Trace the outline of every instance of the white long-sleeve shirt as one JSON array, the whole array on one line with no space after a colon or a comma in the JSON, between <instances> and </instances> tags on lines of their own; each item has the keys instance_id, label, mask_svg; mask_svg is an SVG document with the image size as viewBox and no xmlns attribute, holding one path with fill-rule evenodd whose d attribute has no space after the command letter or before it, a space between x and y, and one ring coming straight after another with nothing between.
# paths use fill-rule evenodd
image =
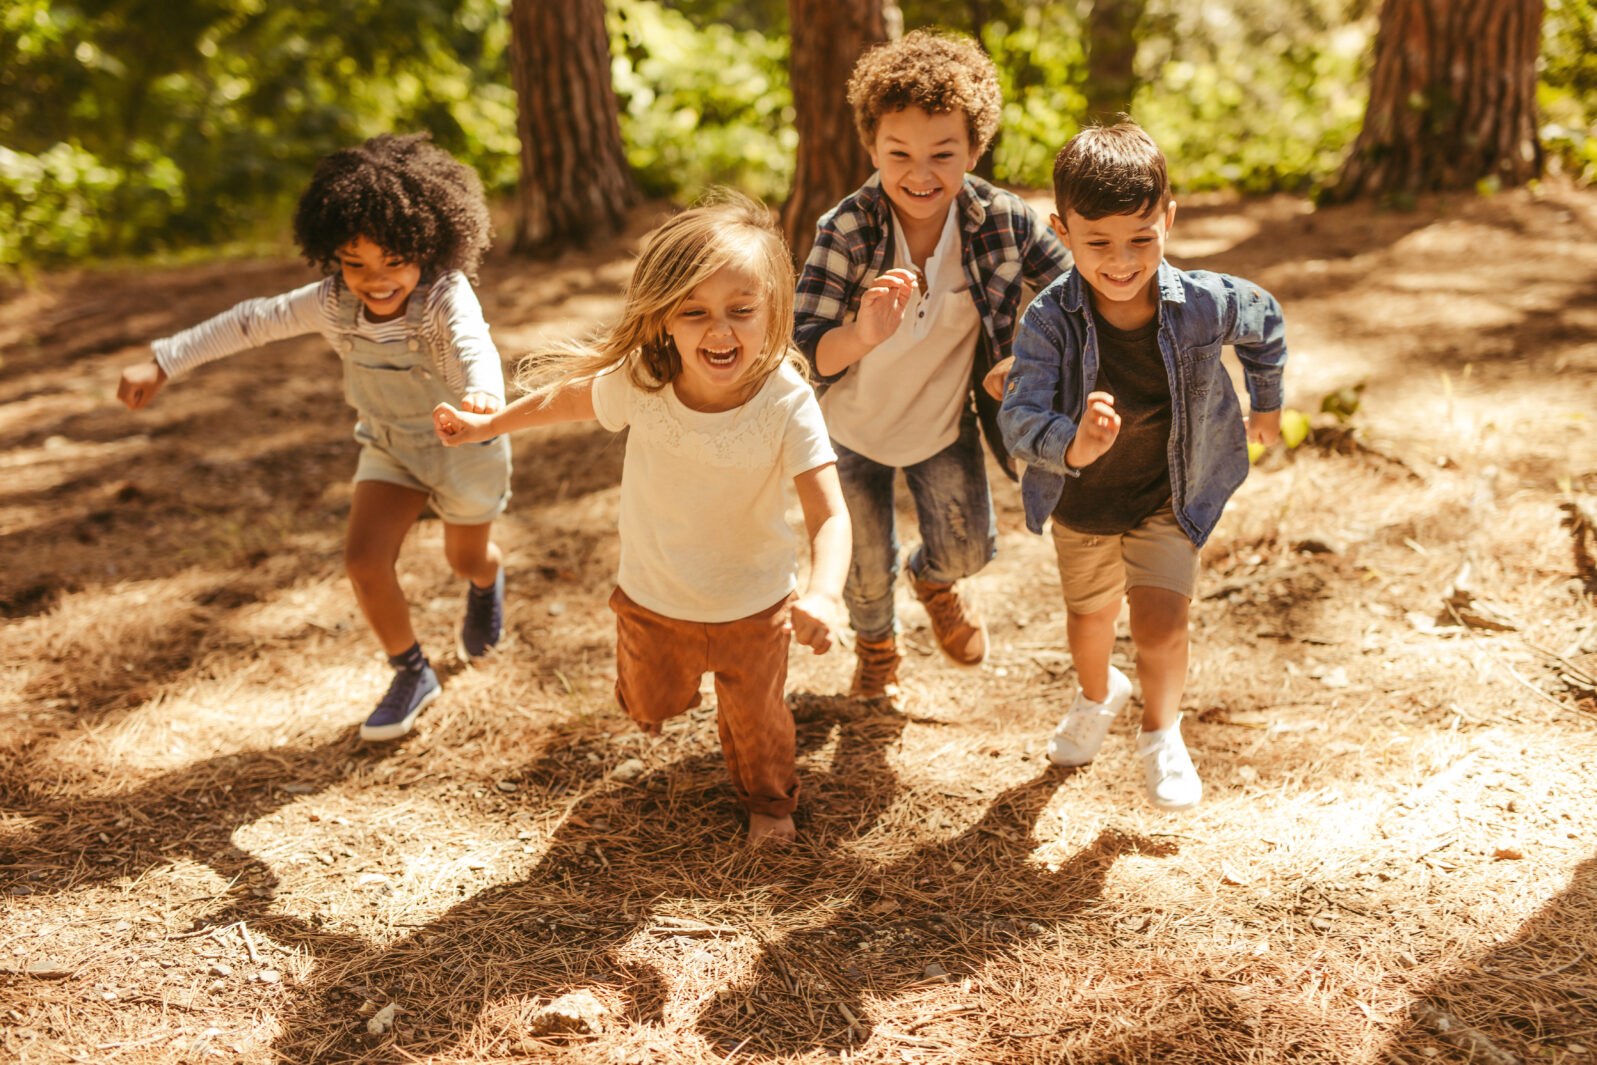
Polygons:
<instances>
[{"instance_id":1,"label":"white long-sleeve shirt","mask_svg":"<svg viewBox=\"0 0 1597 1065\"><path fill-rule=\"evenodd\" d=\"M339 299L356 299L334 275L278 296L245 300L225 312L170 337L154 340L151 345L156 361L169 378L175 378L209 362L274 341L319 332L338 350ZM481 391L504 401L505 387L501 362L473 288L467 278L457 270L441 273L428 290L419 331L442 379L459 396ZM405 315L386 322L368 322L363 308L355 319L355 334L383 343L408 339L409 329Z\"/></svg>"}]
</instances>

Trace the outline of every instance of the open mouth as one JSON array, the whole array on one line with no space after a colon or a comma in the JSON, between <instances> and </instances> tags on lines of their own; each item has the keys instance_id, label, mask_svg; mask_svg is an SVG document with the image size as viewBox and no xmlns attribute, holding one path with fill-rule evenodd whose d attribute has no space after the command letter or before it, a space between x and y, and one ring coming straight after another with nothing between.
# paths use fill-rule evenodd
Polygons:
<instances>
[{"instance_id":1,"label":"open mouth","mask_svg":"<svg viewBox=\"0 0 1597 1065\"><path fill-rule=\"evenodd\" d=\"M399 294L399 290L390 290L383 292L370 292L366 294L367 301L377 303L385 303L391 301Z\"/></svg>"},{"instance_id":2,"label":"open mouth","mask_svg":"<svg viewBox=\"0 0 1597 1065\"><path fill-rule=\"evenodd\" d=\"M729 368L737 361L738 349L734 347L727 349L717 349L701 348L701 353L707 363L716 368Z\"/></svg>"},{"instance_id":3,"label":"open mouth","mask_svg":"<svg viewBox=\"0 0 1597 1065\"><path fill-rule=\"evenodd\" d=\"M941 193L941 186L935 186L925 190L916 189L908 186L901 186L906 195L914 199L925 200L934 198Z\"/></svg>"}]
</instances>

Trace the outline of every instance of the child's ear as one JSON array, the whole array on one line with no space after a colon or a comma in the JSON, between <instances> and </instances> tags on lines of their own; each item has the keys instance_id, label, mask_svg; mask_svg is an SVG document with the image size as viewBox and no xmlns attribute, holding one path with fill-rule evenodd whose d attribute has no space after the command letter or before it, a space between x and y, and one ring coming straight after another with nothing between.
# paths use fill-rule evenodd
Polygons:
<instances>
[{"instance_id":1,"label":"child's ear","mask_svg":"<svg viewBox=\"0 0 1597 1065\"><path fill-rule=\"evenodd\" d=\"M1061 242L1068 242L1068 232L1064 223L1060 216L1056 214L1050 214L1050 224L1054 232Z\"/></svg>"},{"instance_id":2,"label":"child's ear","mask_svg":"<svg viewBox=\"0 0 1597 1065\"><path fill-rule=\"evenodd\" d=\"M1165 230L1167 235L1173 224L1177 210L1177 204L1173 199L1168 206L1165 219Z\"/></svg>"}]
</instances>

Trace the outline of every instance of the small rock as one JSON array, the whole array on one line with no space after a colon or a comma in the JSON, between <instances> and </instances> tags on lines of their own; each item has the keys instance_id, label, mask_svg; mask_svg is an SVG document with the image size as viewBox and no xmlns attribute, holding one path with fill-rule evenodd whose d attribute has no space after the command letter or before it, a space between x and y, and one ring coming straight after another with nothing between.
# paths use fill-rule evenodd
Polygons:
<instances>
[{"instance_id":1,"label":"small rock","mask_svg":"<svg viewBox=\"0 0 1597 1065\"><path fill-rule=\"evenodd\" d=\"M946 983L951 982L949 975L945 969L938 963L934 961L927 964L923 970L923 976L928 979L937 980Z\"/></svg>"},{"instance_id":2,"label":"small rock","mask_svg":"<svg viewBox=\"0 0 1597 1065\"><path fill-rule=\"evenodd\" d=\"M552 617L562 616L566 611L566 607L564 603L559 601L548 603L547 610L547 614Z\"/></svg>"},{"instance_id":3,"label":"small rock","mask_svg":"<svg viewBox=\"0 0 1597 1065\"><path fill-rule=\"evenodd\" d=\"M1348 688L1350 684L1347 669L1340 665L1326 671L1319 679L1324 686L1335 689Z\"/></svg>"},{"instance_id":4,"label":"small rock","mask_svg":"<svg viewBox=\"0 0 1597 1065\"><path fill-rule=\"evenodd\" d=\"M218 962L210 967L208 971L210 975L221 977L227 977L231 976L233 971L230 966L225 963Z\"/></svg>"},{"instance_id":5,"label":"small rock","mask_svg":"<svg viewBox=\"0 0 1597 1065\"><path fill-rule=\"evenodd\" d=\"M641 759L631 758L620 763L611 773L613 779L624 782L635 780L646 772L647 767Z\"/></svg>"},{"instance_id":6,"label":"small rock","mask_svg":"<svg viewBox=\"0 0 1597 1065\"><path fill-rule=\"evenodd\" d=\"M529 1031L535 1035L562 1034L602 1034L604 1027L604 1019L609 1012L590 992L573 992L556 999L535 1012L529 1022Z\"/></svg>"},{"instance_id":7,"label":"small rock","mask_svg":"<svg viewBox=\"0 0 1597 1065\"><path fill-rule=\"evenodd\" d=\"M272 984L279 982L280 978L280 973L274 970L263 970L258 975L259 981L263 983Z\"/></svg>"},{"instance_id":8,"label":"small rock","mask_svg":"<svg viewBox=\"0 0 1597 1065\"><path fill-rule=\"evenodd\" d=\"M1523 849L1518 845L1508 842L1496 844L1492 853L1494 859L1505 860L1522 860L1525 856Z\"/></svg>"},{"instance_id":9,"label":"small rock","mask_svg":"<svg viewBox=\"0 0 1597 1065\"><path fill-rule=\"evenodd\" d=\"M217 979L211 982L208 989L212 992L217 992L225 989L226 985L225 980Z\"/></svg>"},{"instance_id":10,"label":"small rock","mask_svg":"<svg viewBox=\"0 0 1597 1065\"><path fill-rule=\"evenodd\" d=\"M506 793L511 793L517 791L519 786L516 782L508 780L501 780L496 783L497 790Z\"/></svg>"},{"instance_id":11,"label":"small rock","mask_svg":"<svg viewBox=\"0 0 1597 1065\"><path fill-rule=\"evenodd\" d=\"M398 1011L397 1003L390 1002L369 1019L366 1026L369 1033L375 1035L380 1035L385 1033L392 1027Z\"/></svg>"},{"instance_id":12,"label":"small rock","mask_svg":"<svg viewBox=\"0 0 1597 1065\"><path fill-rule=\"evenodd\" d=\"M1323 916L1316 916L1310 919L1311 926L1317 930L1322 931L1328 931L1333 927L1333 923L1330 919Z\"/></svg>"},{"instance_id":13,"label":"small rock","mask_svg":"<svg viewBox=\"0 0 1597 1065\"><path fill-rule=\"evenodd\" d=\"M34 894L34 889L30 886L26 884L15 884L10 889L10 893L19 896L26 896Z\"/></svg>"}]
</instances>

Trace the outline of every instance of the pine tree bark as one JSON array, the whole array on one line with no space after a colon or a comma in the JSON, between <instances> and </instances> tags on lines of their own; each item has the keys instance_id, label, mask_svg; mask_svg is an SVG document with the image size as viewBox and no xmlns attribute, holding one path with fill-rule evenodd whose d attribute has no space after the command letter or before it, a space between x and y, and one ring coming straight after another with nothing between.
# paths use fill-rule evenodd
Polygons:
<instances>
[{"instance_id":1,"label":"pine tree bark","mask_svg":"<svg viewBox=\"0 0 1597 1065\"><path fill-rule=\"evenodd\" d=\"M1485 178L1507 186L1522 184L1542 174L1543 155L1537 134L1535 78L1545 0L1385 0L1380 17L1370 98L1362 130L1327 200L1342 201L1363 197L1408 198L1425 193L1472 187Z\"/></svg>"},{"instance_id":2,"label":"pine tree bark","mask_svg":"<svg viewBox=\"0 0 1597 1065\"><path fill-rule=\"evenodd\" d=\"M551 257L567 247L586 244L621 230L637 194L626 160L619 129L618 101L613 90L604 0L513 0L510 13L512 78L517 96L521 170L518 186L518 210L513 251L537 257Z\"/></svg>"},{"instance_id":3,"label":"pine tree bark","mask_svg":"<svg viewBox=\"0 0 1597 1065\"><path fill-rule=\"evenodd\" d=\"M793 89L796 127L799 136L794 182L782 214L783 230L797 260L802 263L812 243L817 220L843 197L858 188L873 171L868 155L860 142L846 97L847 80L857 59L868 47L889 39L889 25L901 25L894 0L789 0L790 44L790 79Z\"/></svg>"},{"instance_id":4,"label":"pine tree bark","mask_svg":"<svg viewBox=\"0 0 1597 1065\"><path fill-rule=\"evenodd\" d=\"M1095 0L1089 14L1087 28L1087 73L1086 90L1088 119L1112 124L1120 114L1129 113L1137 86L1135 61L1138 45L1137 31L1146 7L1146 0Z\"/></svg>"}]
</instances>

